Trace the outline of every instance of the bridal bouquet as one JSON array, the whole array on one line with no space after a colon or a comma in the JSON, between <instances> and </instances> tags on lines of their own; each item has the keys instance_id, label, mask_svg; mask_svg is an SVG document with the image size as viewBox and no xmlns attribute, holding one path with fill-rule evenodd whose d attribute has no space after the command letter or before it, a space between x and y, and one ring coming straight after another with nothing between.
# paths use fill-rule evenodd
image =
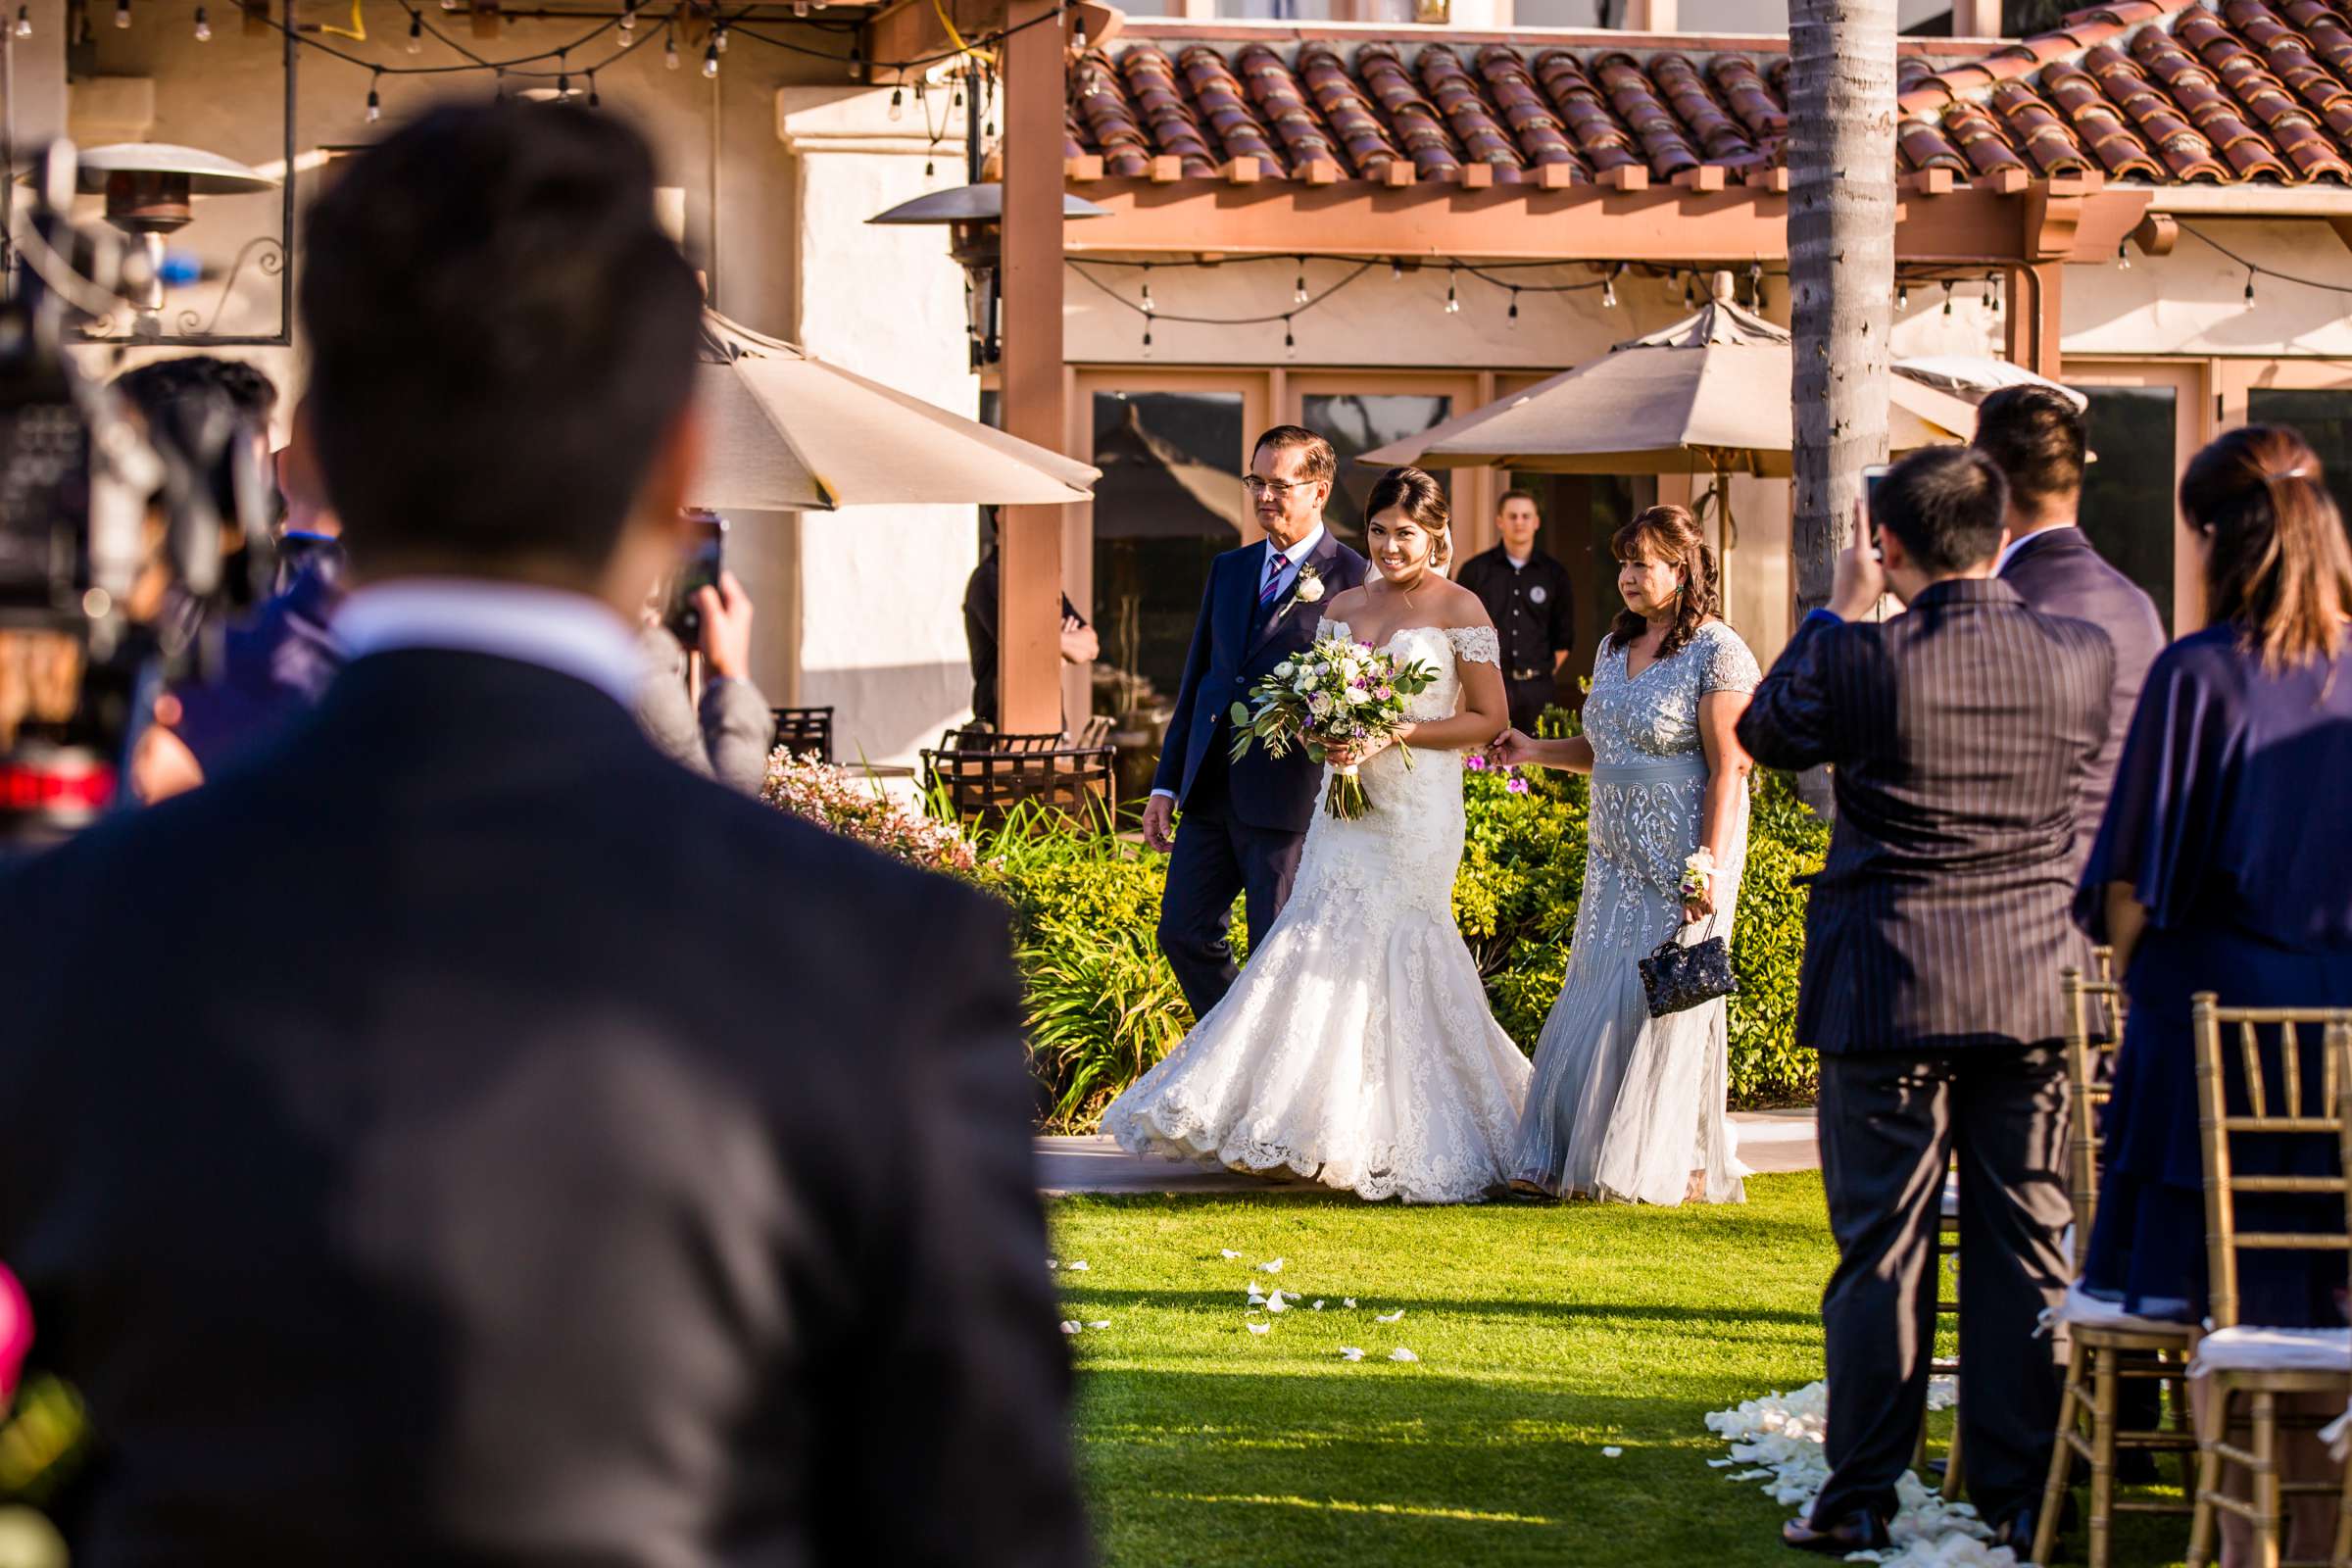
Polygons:
<instances>
[{"instance_id":1,"label":"bridal bouquet","mask_svg":"<svg viewBox=\"0 0 2352 1568\"><path fill-rule=\"evenodd\" d=\"M1342 636L1319 639L1298 658L1281 662L1230 710L1236 733L1232 756L1239 760L1254 743L1262 745L1270 757L1281 758L1295 745L1302 745L1310 759L1320 763L1332 748L1393 739L1404 722L1405 699L1426 689L1440 673L1427 662L1405 662ZM1354 765L1335 769L1327 797L1326 809L1337 819L1359 819L1372 809ZM1408 767L1411 763L1409 748L1403 754Z\"/></svg>"}]
</instances>

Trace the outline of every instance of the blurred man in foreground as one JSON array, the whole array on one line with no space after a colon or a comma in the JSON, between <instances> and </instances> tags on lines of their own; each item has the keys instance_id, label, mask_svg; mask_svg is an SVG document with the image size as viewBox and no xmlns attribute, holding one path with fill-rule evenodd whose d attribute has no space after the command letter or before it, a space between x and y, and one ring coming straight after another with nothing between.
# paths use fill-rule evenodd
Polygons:
<instances>
[{"instance_id":1,"label":"blurred man in foreground","mask_svg":"<svg viewBox=\"0 0 2352 1568\"><path fill-rule=\"evenodd\" d=\"M353 662L283 743L175 801L117 819L0 878L0 1254L29 1291L48 1363L83 1390L101 1442L76 1564L1078 1564L1087 1552L1064 1445L1068 1365L1042 1261L1017 990L1001 910L747 801L662 759L631 720L637 602L678 552L680 503L700 446L690 403L701 298L655 218L649 149L614 118L562 106L441 107L359 157L310 210L302 298L319 468L365 578L334 621Z\"/></svg>"}]
</instances>

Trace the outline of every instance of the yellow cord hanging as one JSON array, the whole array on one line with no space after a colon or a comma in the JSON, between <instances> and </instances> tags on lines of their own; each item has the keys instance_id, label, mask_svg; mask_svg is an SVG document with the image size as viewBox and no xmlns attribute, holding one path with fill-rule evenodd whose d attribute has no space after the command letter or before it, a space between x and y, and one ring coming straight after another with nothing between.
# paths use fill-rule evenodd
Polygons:
<instances>
[{"instance_id":1,"label":"yellow cord hanging","mask_svg":"<svg viewBox=\"0 0 2352 1568\"><path fill-rule=\"evenodd\" d=\"M322 34L344 37L360 42L366 42L368 37L362 11L362 0L352 0L351 17L351 26L347 28L331 24L319 24L318 30Z\"/></svg>"}]
</instances>

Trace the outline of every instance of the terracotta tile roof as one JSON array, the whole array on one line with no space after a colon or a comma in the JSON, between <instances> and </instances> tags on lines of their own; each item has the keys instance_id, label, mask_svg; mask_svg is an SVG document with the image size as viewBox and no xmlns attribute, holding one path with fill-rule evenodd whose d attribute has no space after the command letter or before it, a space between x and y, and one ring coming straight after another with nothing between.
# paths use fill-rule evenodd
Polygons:
<instances>
[{"instance_id":1,"label":"terracotta tile roof","mask_svg":"<svg viewBox=\"0 0 2352 1568\"><path fill-rule=\"evenodd\" d=\"M1066 151L1101 158L1106 175L1146 175L1170 157L1183 176L1261 177L1469 180L1472 184L1769 180L1786 160L1788 56L1735 49L1733 40L1628 40L1638 47L1536 48L1460 38L1426 41L1185 42L1185 28L1158 42L1147 23L1076 66ZM1903 172L1947 171L1955 182L2085 172L2147 182L2352 182L2352 0L2126 0L2070 14L2060 29L2023 39L1977 60L1906 52L1898 61L1898 144Z\"/></svg>"}]
</instances>

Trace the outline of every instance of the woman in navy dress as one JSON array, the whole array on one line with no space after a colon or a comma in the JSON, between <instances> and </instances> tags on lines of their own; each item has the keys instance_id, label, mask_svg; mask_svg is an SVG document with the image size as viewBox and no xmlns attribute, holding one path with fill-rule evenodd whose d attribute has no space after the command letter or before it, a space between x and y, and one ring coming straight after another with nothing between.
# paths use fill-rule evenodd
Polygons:
<instances>
[{"instance_id":1,"label":"woman in navy dress","mask_svg":"<svg viewBox=\"0 0 2352 1568\"><path fill-rule=\"evenodd\" d=\"M2352 552L2311 448L2287 429L2250 426L2222 436L2191 461L2180 493L2201 553L2210 626L2170 646L2153 664L2122 756L2116 790L2084 874L2076 912L2092 936L2111 942L2132 1004L2108 1119L2105 1173L2084 1270L2084 1289L2138 1315L2196 1320L2206 1315L2208 1283L2191 996L2211 990L2225 1006L2352 1005L2352 819L2339 795L2352 775ZM2342 1253L2241 1252L2240 1321L2273 1326L2342 1326L2345 1261ZM2282 1197L2240 1200L2241 1226L2257 1229L2337 1230L2345 1223L2340 1200ZM2338 1157L2332 1136L2240 1146L2239 1168L2333 1175ZM2313 1029L2300 1030L2306 1097L2319 1095L2323 1053ZM2235 1107L2245 1102L2232 1050L2228 1091Z\"/></svg>"}]
</instances>

